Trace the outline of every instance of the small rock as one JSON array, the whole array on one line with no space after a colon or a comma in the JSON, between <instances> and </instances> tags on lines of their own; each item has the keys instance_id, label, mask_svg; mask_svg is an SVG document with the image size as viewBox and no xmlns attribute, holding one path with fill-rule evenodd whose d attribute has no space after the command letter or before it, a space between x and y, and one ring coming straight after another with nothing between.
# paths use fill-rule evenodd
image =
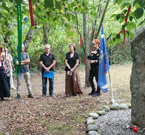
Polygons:
<instances>
[{"instance_id":1,"label":"small rock","mask_svg":"<svg viewBox=\"0 0 145 135\"><path fill-rule=\"evenodd\" d=\"M106 112L109 112L110 110L111 109L107 106L105 105L101 107L100 110L102 110Z\"/></svg>"},{"instance_id":2,"label":"small rock","mask_svg":"<svg viewBox=\"0 0 145 135\"><path fill-rule=\"evenodd\" d=\"M89 130L88 135L101 135L99 134L95 131L90 131Z\"/></svg>"},{"instance_id":3,"label":"small rock","mask_svg":"<svg viewBox=\"0 0 145 135\"><path fill-rule=\"evenodd\" d=\"M95 119L96 119L100 116L96 113L89 113L89 116L94 118Z\"/></svg>"},{"instance_id":4,"label":"small rock","mask_svg":"<svg viewBox=\"0 0 145 135\"><path fill-rule=\"evenodd\" d=\"M88 117L86 120L86 122L91 119L92 121L93 119L93 117Z\"/></svg>"},{"instance_id":5,"label":"small rock","mask_svg":"<svg viewBox=\"0 0 145 135\"><path fill-rule=\"evenodd\" d=\"M111 105L110 108L112 110L119 110L119 108L120 108L118 103L115 103Z\"/></svg>"},{"instance_id":6,"label":"small rock","mask_svg":"<svg viewBox=\"0 0 145 135\"><path fill-rule=\"evenodd\" d=\"M106 113L106 112L102 110L103 111L99 111L97 112L99 116L105 115Z\"/></svg>"},{"instance_id":7,"label":"small rock","mask_svg":"<svg viewBox=\"0 0 145 135\"><path fill-rule=\"evenodd\" d=\"M92 119L90 119L87 121L87 125L94 124L96 122Z\"/></svg>"},{"instance_id":8,"label":"small rock","mask_svg":"<svg viewBox=\"0 0 145 135\"><path fill-rule=\"evenodd\" d=\"M98 129L97 125L91 124L92 125L88 125L87 128L87 132L92 131L97 131Z\"/></svg>"},{"instance_id":9,"label":"small rock","mask_svg":"<svg viewBox=\"0 0 145 135\"><path fill-rule=\"evenodd\" d=\"M123 103L124 104L122 104L118 107L121 109L128 109L128 106L127 105Z\"/></svg>"}]
</instances>

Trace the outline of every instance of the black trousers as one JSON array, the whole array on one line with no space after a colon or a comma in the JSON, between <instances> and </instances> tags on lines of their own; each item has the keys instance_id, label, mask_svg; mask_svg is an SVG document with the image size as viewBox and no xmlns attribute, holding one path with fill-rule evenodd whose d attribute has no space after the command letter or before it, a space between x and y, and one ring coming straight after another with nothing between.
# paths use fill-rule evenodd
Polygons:
<instances>
[{"instance_id":1,"label":"black trousers","mask_svg":"<svg viewBox=\"0 0 145 135\"><path fill-rule=\"evenodd\" d=\"M95 76L96 83L97 81L97 93L100 93L100 88L98 86L98 68L96 69L90 69L89 76L89 81L91 85L92 89L91 93L93 94L96 93L96 90L95 85L93 80Z\"/></svg>"}]
</instances>

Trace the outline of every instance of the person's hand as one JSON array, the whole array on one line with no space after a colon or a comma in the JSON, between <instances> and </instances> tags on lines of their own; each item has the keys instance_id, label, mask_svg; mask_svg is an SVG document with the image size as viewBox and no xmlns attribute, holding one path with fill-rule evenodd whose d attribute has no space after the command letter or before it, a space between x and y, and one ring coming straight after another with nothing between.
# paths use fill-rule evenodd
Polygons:
<instances>
[{"instance_id":1,"label":"person's hand","mask_svg":"<svg viewBox=\"0 0 145 135\"><path fill-rule=\"evenodd\" d=\"M20 62L16 61L16 65L19 65L19 63Z\"/></svg>"},{"instance_id":2,"label":"person's hand","mask_svg":"<svg viewBox=\"0 0 145 135\"><path fill-rule=\"evenodd\" d=\"M98 61L96 60L90 60L90 62L91 64L96 63L98 63Z\"/></svg>"},{"instance_id":3,"label":"person's hand","mask_svg":"<svg viewBox=\"0 0 145 135\"><path fill-rule=\"evenodd\" d=\"M51 70L48 68L45 69L47 73L48 72Z\"/></svg>"},{"instance_id":4,"label":"person's hand","mask_svg":"<svg viewBox=\"0 0 145 135\"><path fill-rule=\"evenodd\" d=\"M74 68L73 67L70 71L70 72L74 72Z\"/></svg>"}]
</instances>

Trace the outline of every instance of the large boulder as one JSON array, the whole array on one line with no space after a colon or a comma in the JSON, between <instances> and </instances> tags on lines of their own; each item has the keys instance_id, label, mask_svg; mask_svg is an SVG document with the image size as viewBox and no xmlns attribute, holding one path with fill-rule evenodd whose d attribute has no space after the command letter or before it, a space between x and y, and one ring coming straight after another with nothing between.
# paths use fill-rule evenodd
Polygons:
<instances>
[{"instance_id":1,"label":"large boulder","mask_svg":"<svg viewBox=\"0 0 145 135\"><path fill-rule=\"evenodd\" d=\"M142 27L137 28L134 33L134 37L131 41L131 55L133 59L132 71L130 81L130 87L132 96L131 101L132 109L131 116L132 122L136 125L143 127L145 127L145 26L140 26Z\"/></svg>"}]
</instances>

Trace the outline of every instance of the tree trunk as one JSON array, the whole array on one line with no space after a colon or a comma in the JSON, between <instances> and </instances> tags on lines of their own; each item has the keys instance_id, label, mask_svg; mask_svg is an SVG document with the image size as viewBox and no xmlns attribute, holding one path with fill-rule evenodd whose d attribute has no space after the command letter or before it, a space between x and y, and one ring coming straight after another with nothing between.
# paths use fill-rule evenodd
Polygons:
<instances>
[{"instance_id":1,"label":"tree trunk","mask_svg":"<svg viewBox=\"0 0 145 135\"><path fill-rule=\"evenodd\" d=\"M87 44L88 39L87 38L87 28L86 15L87 14L83 13L83 35L84 39L85 53L85 86L88 87L90 86L89 79L89 72L90 64L88 60L87 61L87 56L89 53L89 46ZM85 2L85 0L82 1Z\"/></svg>"},{"instance_id":2,"label":"tree trunk","mask_svg":"<svg viewBox=\"0 0 145 135\"><path fill-rule=\"evenodd\" d=\"M107 2L103 13L99 27L97 32L95 36L98 37L98 36L100 32L101 27L104 19L105 15L109 2L109 0L107 0Z\"/></svg>"},{"instance_id":3,"label":"tree trunk","mask_svg":"<svg viewBox=\"0 0 145 135\"><path fill-rule=\"evenodd\" d=\"M46 31L47 31L46 23L43 23L43 41L44 45L47 44L48 44L48 39Z\"/></svg>"},{"instance_id":4,"label":"tree trunk","mask_svg":"<svg viewBox=\"0 0 145 135\"><path fill-rule=\"evenodd\" d=\"M30 30L29 30L23 43L25 47L25 48L26 53L29 46L29 44L34 34L35 30L34 26L33 28L32 26Z\"/></svg>"}]
</instances>

